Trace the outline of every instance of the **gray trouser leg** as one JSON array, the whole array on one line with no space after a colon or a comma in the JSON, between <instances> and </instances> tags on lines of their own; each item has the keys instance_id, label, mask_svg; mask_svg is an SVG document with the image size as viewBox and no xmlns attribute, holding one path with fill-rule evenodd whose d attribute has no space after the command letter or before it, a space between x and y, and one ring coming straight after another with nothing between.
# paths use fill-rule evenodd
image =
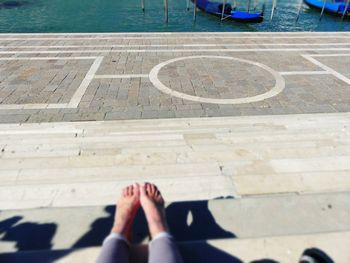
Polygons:
<instances>
[{"instance_id":1,"label":"gray trouser leg","mask_svg":"<svg viewBox=\"0 0 350 263\"><path fill-rule=\"evenodd\" d=\"M172 238L166 237L161 237L152 241L149 246L149 263L182 263L183 261L177 247Z\"/></svg>"},{"instance_id":2,"label":"gray trouser leg","mask_svg":"<svg viewBox=\"0 0 350 263\"><path fill-rule=\"evenodd\" d=\"M129 247L127 243L123 240L115 238L107 238L103 244L101 253L100 254L96 262L97 263L128 263L129 261Z\"/></svg>"}]
</instances>

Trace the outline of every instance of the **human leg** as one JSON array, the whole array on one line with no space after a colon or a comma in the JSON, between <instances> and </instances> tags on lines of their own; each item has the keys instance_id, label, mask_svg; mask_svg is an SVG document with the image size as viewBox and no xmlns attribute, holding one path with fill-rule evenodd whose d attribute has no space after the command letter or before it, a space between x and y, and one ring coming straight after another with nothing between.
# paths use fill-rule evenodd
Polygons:
<instances>
[{"instance_id":1,"label":"human leg","mask_svg":"<svg viewBox=\"0 0 350 263\"><path fill-rule=\"evenodd\" d=\"M102 249L96 263L128 263L129 261L129 245L124 236L115 234L116 233L111 233L105 240L103 243Z\"/></svg>"},{"instance_id":2,"label":"human leg","mask_svg":"<svg viewBox=\"0 0 350 263\"><path fill-rule=\"evenodd\" d=\"M161 233L159 233L151 242L149 246L149 263L157 263L161 262L166 263L182 263L183 261L181 256L176 245L172 236L165 232Z\"/></svg>"},{"instance_id":3,"label":"human leg","mask_svg":"<svg viewBox=\"0 0 350 263\"><path fill-rule=\"evenodd\" d=\"M166 220L164 204L164 200L160 192L155 185L147 183L140 187L140 201L145 213L149 228L152 239L153 239L149 246L149 263L182 263L183 261L176 245L174 241L169 232Z\"/></svg>"},{"instance_id":4,"label":"human leg","mask_svg":"<svg viewBox=\"0 0 350 263\"><path fill-rule=\"evenodd\" d=\"M111 234L104 240L101 252L97 260L97 263L127 263L129 260L129 241L131 241L132 231L132 225L137 211L140 206L139 197L139 185L135 184L124 188L122 194L117 203L117 208L114 223L111 232Z\"/></svg>"}]
</instances>

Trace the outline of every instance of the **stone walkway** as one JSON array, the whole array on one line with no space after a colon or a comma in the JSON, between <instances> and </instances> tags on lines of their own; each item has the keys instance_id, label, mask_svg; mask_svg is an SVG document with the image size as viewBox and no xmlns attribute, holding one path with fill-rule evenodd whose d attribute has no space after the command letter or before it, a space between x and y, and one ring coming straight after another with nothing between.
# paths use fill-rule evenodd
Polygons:
<instances>
[{"instance_id":1,"label":"stone walkway","mask_svg":"<svg viewBox=\"0 0 350 263\"><path fill-rule=\"evenodd\" d=\"M0 123L81 121L132 119L257 115L348 112L350 108L350 33L164 33L152 33L148 34L0 34Z\"/></svg>"}]
</instances>

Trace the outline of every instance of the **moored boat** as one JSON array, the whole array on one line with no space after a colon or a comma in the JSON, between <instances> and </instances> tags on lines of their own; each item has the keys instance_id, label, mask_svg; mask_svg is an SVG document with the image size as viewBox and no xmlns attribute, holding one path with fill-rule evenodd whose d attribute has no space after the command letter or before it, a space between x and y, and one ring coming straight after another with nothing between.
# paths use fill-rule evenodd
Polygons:
<instances>
[{"instance_id":1,"label":"moored boat","mask_svg":"<svg viewBox=\"0 0 350 263\"><path fill-rule=\"evenodd\" d=\"M324 12L336 15L342 16L344 13L345 8L347 9L345 13L345 16L350 17L350 5L347 5L347 1L343 0L336 0L332 2L326 2L326 3L322 0L304 0L305 3L311 7L316 8L322 10L324 7Z\"/></svg>"},{"instance_id":2,"label":"moored boat","mask_svg":"<svg viewBox=\"0 0 350 263\"><path fill-rule=\"evenodd\" d=\"M224 15L225 19L229 19L240 22L249 23L259 23L263 21L264 15L264 9L260 12L254 12L240 11L234 10L230 4L226 4L224 8ZM196 2L196 6L204 12L218 16L222 16L223 3L218 2L214 2L206 0L197 0ZM190 1L194 2L194 0Z\"/></svg>"}]
</instances>

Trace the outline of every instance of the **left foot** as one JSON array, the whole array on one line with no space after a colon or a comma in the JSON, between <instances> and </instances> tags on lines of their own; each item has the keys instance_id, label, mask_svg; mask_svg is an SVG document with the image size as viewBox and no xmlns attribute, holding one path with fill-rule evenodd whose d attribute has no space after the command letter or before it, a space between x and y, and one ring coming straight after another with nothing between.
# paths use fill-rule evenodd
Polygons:
<instances>
[{"instance_id":1,"label":"left foot","mask_svg":"<svg viewBox=\"0 0 350 263\"><path fill-rule=\"evenodd\" d=\"M114 224L112 229L112 233L116 233L121 234L126 237L131 242L132 234L132 227L134 219L138 210L140 206L140 190L138 184L127 186L127 187L123 189L122 194L117 203L117 207L116 212Z\"/></svg>"},{"instance_id":2,"label":"left foot","mask_svg":"<svg viewBox=\"0 0 350 263\"><path fill-rule=\"evenodd\" d=\"M164 232L168 232L168 228L166 220L164 204L164 200L160 192L154 184L146 183L140 186L140 201L146 217L148 224L151 236L153 239L158 234Z\"/></svg>"}]
</instances>

